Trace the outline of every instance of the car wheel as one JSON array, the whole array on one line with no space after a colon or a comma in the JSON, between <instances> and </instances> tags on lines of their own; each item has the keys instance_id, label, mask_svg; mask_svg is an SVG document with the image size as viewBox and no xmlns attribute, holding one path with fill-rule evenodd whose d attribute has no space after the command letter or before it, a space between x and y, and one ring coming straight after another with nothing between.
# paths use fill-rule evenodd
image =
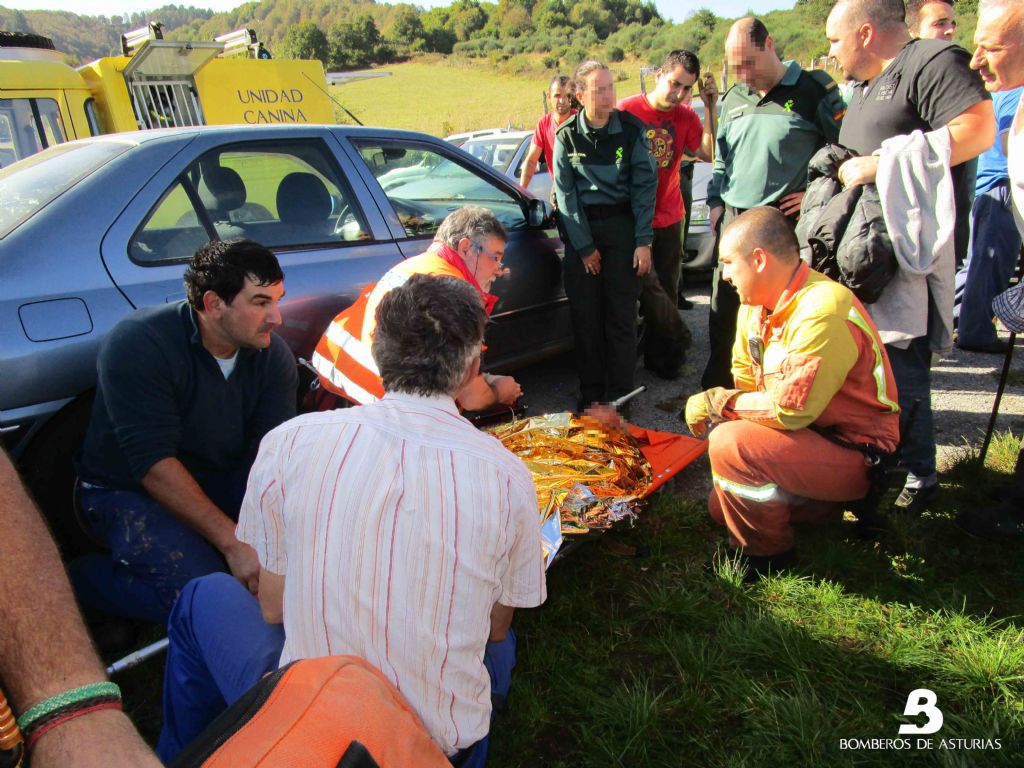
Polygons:
<instances>
[{"instance_id":1,"label":"car wheel","mask_svg":"<svg viewBox=\"0 0 1024 768\"><path fill-rule=\"evenodd\" d=\"M79 397L60 411L45 425L20 458L18 463L25 482L48 524L65 561L84 553L96 550L96 546L79 524L74 506L74 487L77 475L75 461L84 439L92 408L93 393L89 392Z\"/></svg>"}]
</instances>

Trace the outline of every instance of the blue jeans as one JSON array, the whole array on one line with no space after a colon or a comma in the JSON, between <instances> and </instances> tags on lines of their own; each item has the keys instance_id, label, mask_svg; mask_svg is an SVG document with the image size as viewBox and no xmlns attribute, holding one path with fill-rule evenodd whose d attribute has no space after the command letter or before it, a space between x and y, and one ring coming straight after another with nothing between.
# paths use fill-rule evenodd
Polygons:
<instances>
[{"instance_id":1,"label":"blue jeans","mask_svg":"<svg viewBox=\"0 0 1024 768\"><path fill-rule=\"evenodd\" d=\"M892 345L885 345L897 386L900 409L901 459L908 469L907 487L931 486L937 482L936 461L936 450L931 402L930 375L931 353L927 335L912 340L907 349L900 349ZM917 398L920 402L913 424L907 430L912 403Z\"/></svg>"},{"instance_id":2,"label":"blue jeans","mask_svg":"<svg viewBox=\"0 0 1024 768\"><path fill-rule=\"evenodd\" d=\"M164 722L157 746L158 756L167 764L216 717L239 698L267 672L277 669L284 641L282 625L269 625L263 619L258 601L235 579L225 574L213 574L188 583L173 609L168 624L169 644L163 691ZM515 662L516 636L510 630L505 641L486 644L484 663L491 678L492 698L507 698ZM460 768L482 768L486 760L488 741L486 737L451 757L451 761Z\"/></svg>"},{"instance_id":3,"label":"blue jeans","mask_svg":"<svg viewBox=\"0 0 1024 768\"><path fill-rule=\"evenodd\" d=\"M956 291L959 302L954 313L958 318L958 345L975 346L997 342L997 335L993 321L992 302L995 296L1007 288L1018 261L1021 247L1021 237L1015 223L1008 181L1004 179L987 191L976 197L971 212L971 234L967 260L956 274Z\"/></svg>"},{"instance_id":4,"label":"blue jeans","mask_svg":"<svg viewBox=\"0 0 1024 768\"><path fill-rule=\"evenodd\" d=\"M203 575L226 570L226 564L220 553L201 536L176 518L150 496L140 492L81 487L79 497L83 518L94 534L110 548L109 552L86 555L71 564L69 571L80 605L86 610L163 624L180 592L189 581Z\"/></svg>"}]
</instances>

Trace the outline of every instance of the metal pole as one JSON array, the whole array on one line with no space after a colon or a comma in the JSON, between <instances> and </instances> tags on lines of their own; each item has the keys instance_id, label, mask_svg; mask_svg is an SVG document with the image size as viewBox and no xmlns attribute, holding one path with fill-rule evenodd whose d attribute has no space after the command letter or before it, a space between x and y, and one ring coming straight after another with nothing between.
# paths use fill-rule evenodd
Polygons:
<instances>
[{"instance_id":1,"label":"metal pole","mask_svg":"<svg viewBox=\"0 0 1024 768\"><path fill-rule=\"evenodd\" d=\"M609 405L616 408L620 407L647 390L646 384L641 386L613 401L609 403Z\"/></svg>"},{"instance_id":2,"label":"metal pole","mask_svg":"<svg viewBox=\"0 0 1024 768\"><path fill-rule=\"evenodd\" d=\"M995 427L998 412L1002 397L1008 377L1011 365L1016 334L1011 332L1009 338L1009 345L1005 356L1004 363L986 432L979 458L979 464L983 467Z\"/></svg>"},{"instance_id":3,"label":"metal pole","mask_svg":"<svg viewBox=\"0 0 1024 768\"><path fill-rule=\"evenodd\" d=\"M124 657L110 665L106 670L107 675L111 676L138 665L152 657L164 652L167 649L169 642L168 638L164 638Z\"/></svg>"}]
</instances>

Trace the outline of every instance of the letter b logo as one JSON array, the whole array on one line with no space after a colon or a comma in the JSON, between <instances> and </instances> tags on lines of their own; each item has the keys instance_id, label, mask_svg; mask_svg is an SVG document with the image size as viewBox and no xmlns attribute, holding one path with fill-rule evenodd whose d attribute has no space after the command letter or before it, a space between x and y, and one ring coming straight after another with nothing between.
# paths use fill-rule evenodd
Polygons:
<instances>
[{"instance_id":1,"label":"letter b logo","mask_svg":"<svg viewBox=\"0 0 1024 768\"><path fill-rule=\"evenodd\" d=\"M928 719L923 725L905 724L899 726L899 735L913 734L918 735L926 735L935 733L942 727L944 718L940 709L936 706L937 700L936 694L928 689L915 689L909 694L903 715L907 716L926 715Z\"/></svg>"}]
</instances>

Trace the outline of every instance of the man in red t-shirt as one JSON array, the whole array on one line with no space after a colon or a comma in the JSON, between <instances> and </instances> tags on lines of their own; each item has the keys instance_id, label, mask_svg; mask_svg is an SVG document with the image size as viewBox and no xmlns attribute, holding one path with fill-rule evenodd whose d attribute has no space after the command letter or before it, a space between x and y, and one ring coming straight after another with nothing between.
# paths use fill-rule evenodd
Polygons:
<instances>
[{"instance_id":1,"label":"man in red t-shirt","mask_svg":"<svg viewBox=\"0 0 1024 768\"><path fill-rule=\"evenodd\" d=\"M688 51L674 50L669 53L656 74L656 87L647 94L638 94L619 101L618 108L633 114L646 125L650 149L658 170L658 181L654 218L653 269L644 280L640 304L647 324L645 338L645 367L662 377L671 379L678 378L689 341L689 333L678 313L676 300L680 277L682 254L682 220L685 213L680 188L679 169L683 155L695 155L699 160L710 162L713 158L718 93L713 77L706 76L698 86L705 108L704 125L688 103L693 86L699 82L700 66L697 57Z\"/></svg>"},{"instance_id":2,"label":"man in red t-shirt","mask_svg":"<svg viewBox=\"0 0 1024 768\"><path fill-rule=\"evenodd\" d=\"M564 75L556 75L551 81L549 88L550 111L541 117L536 126L530 149L524 161L520 177L520 183L524 188L528 187L536 170L538 162L542 153L549 173L551 174L556 128L577 112L572 107L571 97L573 90L571 78Z\"/></svg>"}]
</instances>

